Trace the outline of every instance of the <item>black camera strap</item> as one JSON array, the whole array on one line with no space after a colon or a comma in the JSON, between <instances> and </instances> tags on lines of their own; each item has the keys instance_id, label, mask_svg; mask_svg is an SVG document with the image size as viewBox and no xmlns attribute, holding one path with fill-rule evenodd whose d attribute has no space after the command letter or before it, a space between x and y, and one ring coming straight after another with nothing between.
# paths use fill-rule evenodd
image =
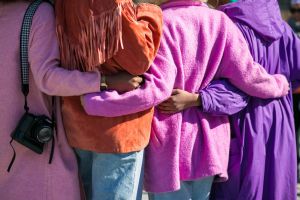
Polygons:
<instances>
[{"instance_id":1,"label":"black camera strap","mask_svg":"<svg viewBox=\"0 0 300 200\"><path fill-rule=\"evenodd\" d=\"M20 40L20 58L21 70L22 92L24 96L25 99L24 108L27 113L29 109L27 102L27 98L29 91L29 66L28 55L29 41L30 33L32 22L33 17L37 9L42 2L44 0L35 0L30 4L25 13L21 29Z\"/></svg>"},{"instance_id":2,"label":"black camera strap","mask_svg":"<svg viewBox=\"0 0 300 200\"><path fill-rule=\"evenodd\" d=\"M22 24L20 38L20 53L21 75L21 81L22 85L21 86L22 92L24 96L24 108L26 113L30 112L29 111L28 103L27 101L27 97L29 93L29 64L28 55L29 41L32 22L33 17L40 4L44 1L42 0L35 0L29 5L25 13ZM55 114L55 99L56 98L52 97L52 117L51 115L53 122L53 130L57 133L56 129ZM14 162L16 157L16 153L14 148L12 144L13 140L14 139L11 139L10 144L13 150L13 157L8 167L7 171L9 172ZM49 164L51 164L53 158L54 150L55 140L53 137L51 151L49 160Z\"/></svg>"},{"instance_id":3,"label":"black camera strap","mask_svg":"<svg viewBox=\"0 0 300 200\"><path fill-rule=\"evenodd\" d=\"M56 103L54 95L52 98L52 112L51 116L53 124L53 128L52 126L54 132L57 138L57 127L55 114L57 113L55 111L56 107ZM50 155L49 162L47 163L51 164L53 159L54 152L55 142L55 137L53 136Z\"/></svg>"}]
</instances>

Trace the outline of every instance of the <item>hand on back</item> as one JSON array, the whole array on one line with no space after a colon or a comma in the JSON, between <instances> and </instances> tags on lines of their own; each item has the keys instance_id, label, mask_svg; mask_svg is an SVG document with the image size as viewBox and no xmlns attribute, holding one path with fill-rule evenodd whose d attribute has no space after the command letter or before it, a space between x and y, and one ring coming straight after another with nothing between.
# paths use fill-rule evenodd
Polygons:
<instances>
[{"instance_id":1,"label":"hand on back","mask_svg":"<svg viewBox=\"0 0 300 200\"><path fill-rule=\"evenodd\" d=\"M171 114L175 113L180 112L191 107L199 106L201 105L201 101L199 97L199 94L196 94L190 93L186 91L178 89L174 89L171 96L167 100L162 103L157 107L160 111L161 112L167 114Z\"/></svg>"}]
</instances>

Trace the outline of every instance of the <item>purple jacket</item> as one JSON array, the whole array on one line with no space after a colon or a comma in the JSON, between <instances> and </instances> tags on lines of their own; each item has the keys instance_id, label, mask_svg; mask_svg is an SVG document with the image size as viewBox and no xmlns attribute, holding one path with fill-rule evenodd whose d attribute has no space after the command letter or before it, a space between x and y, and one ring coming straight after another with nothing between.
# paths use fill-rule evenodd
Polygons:
<instances>
[{"instance_id":1,"label":"purple jacket","mask_svg":"<svg viewBox=\"0 0 300 200\"><path fill-rule=\"evenodd\" d=\"M265 100L247 96L233 87L229 83L221 82L211 84L209 87L201 91L204 111L217 115L224 114L232 114L240 110L248 103L248 105L245 109L230 118L233 138L231 142L229 169L229 181L223 183L215 184L213 191L213 199L257 199L288 200L296 199L296 150L292 106L292 96L290 91L289 95L279 99L271 100ZM287 24L282 19L277 1L254 0L254 1L241 0L237 3L228 4L220 8L224 12L234 21L242 32L247 41L254 60L262 64L270 74L281 73L285 75L293 86L297 86L300 79L300 41Z\"/></svg>"},{"instance_id":2,"label":"purple jacket","mask_svg":"<svg viewBox=\"0 0 300 200\"><path fill-rule=\"evenodd\" d=\"M145 76L147 82L139 89L123 94L115 92L107 92L91 94L84 96L83 103L87 113L93 115L114 116L137 112L158 104L170 96L173 88L183 89L192 92L196 92L205 87L215 78L227 78L235 85L249 94L265 98L282 96L286 91L282 77L268 75L260 66L254 63L241 33L226 15L218 11L213 10L198 2L187 0L182 1L172 1L162 5L164 22L163 36L158 54L149 71ZM146 151L145 176L145 190L152 192L164 192L178 190L180 186L180 180L194 180L208 176L218 175L219 180L226 180L230 137L228 118L224 116L212 116L202 112L197 108L192 108L176 114L168 115L160 113L156 110L153 121L150 143Z\"/></svg>"}]
</instances>

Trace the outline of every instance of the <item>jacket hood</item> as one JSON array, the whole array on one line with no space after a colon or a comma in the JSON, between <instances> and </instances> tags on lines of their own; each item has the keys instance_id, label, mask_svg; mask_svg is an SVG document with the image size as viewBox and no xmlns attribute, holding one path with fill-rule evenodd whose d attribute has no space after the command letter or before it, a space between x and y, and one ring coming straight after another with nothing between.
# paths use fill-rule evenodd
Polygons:
<instances>
[{"instance_id":1,"label":"jacket hood","mask_svg":"<svg viewBox=\"0 0 300 200\"><path fill-rule=\"evenodd\" d=\"M218 8L225 13L234 21L243 23L247 25L253 29L256 33L260 35L261 39L265 40L267 42L272 42L281 38L284 31L284 22L282 19L279 6L277 0L240 0L235 3L229 3Z\"/></svg>"}]
</instances>

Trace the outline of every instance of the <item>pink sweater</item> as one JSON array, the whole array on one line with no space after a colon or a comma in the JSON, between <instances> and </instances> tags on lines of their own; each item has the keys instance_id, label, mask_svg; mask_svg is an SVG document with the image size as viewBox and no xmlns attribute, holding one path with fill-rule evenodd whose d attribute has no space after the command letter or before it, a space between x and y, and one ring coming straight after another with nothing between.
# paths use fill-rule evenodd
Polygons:
<instances>
[{"instance_id":1,"label":"pink sweater","mask_svg":"<svg viewBox=\"0 0 300 200\"><path fill-rule=\"evenodd\" d=\"M84 96L84 108L89 115L114 116L137 112L158 104L169 97L173 88L177 88L196 93L202 88L206 87L213 79L226 78L234 85L250 95L263 98L279 97L288 94L288 83L282 75L270 75L259 65L253 61L247 45L241 33L226 15L218 11L210 9L203 4L189 0L168 2L163 5L164 25L163 36L158 54L149 71L145 76L146 80L145 85L138 89L124 94L119 94L113 91L90 94ZM190 108L180 113L169 115L162 114L156 109L153 121L150 143L146 151L145 176L145 189L150 192L164 192L179 190L181 180L193 180L216 175L222 181L227 180L227 170L230 135L230 129L227 117L213 117L196 108Z\"/></svg>"},{"instance_id":2,"label":"pink sweater","mask_svg":"<svg viewBox=\"0 0 300 200\"><path fill-rule=\"evenodd\" d=\"M60 113L59 102L56 111L57 113L58 133L52 165L48 164L50 152L51 144L45 146L43 154L39 155L30 150L17 142L13 142L16 152L17 157L10 173L5 172L13 155L13 151L9 144L10 140L10 134L15 128L23 113L24 98L21 91L19 52L19 40L20 30L24 14L28 4L20 1L14 3L0 4L0 66L1 70L0 77L0 83L1 87L0 92L0 154L0 199L7 200L18 200L22 199L39 200L80 200L80 194L76 159L72 150L68 145L65 136ZM51 111L51 98L47 95L80 95L84 93L99 91L99 73L83 73L76 71L68 71L59 67L59 56L58 45L56 37L54 16L53 9L50 5L45 3L40 6L34 18L31 33L29 52L29 60L31 65L29 103L31 113L38 114L45 114L49 116Z\"/></svg>"}]
</instances>

